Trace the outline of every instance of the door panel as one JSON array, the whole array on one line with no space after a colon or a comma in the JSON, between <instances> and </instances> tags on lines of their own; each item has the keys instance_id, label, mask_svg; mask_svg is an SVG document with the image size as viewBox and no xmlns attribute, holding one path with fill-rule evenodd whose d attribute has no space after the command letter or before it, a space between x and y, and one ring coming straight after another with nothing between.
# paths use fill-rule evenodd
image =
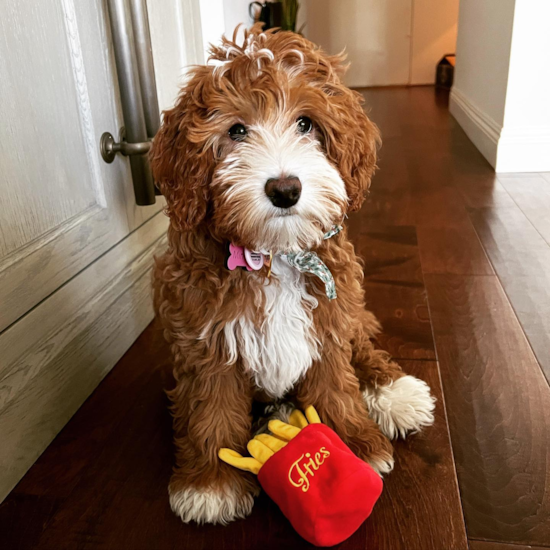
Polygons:
<instances>
[{"instance_id":1,"label":"door panel","mask_svg":"<svg viewBox=\"0 0 550 550\"><path fill-rule=\"evenodd\" d=\"M97 203L101 188L96 168L89 157L84 132L79 136L69 129L79 131L88 108L85 88L75 81L79 68L74 65L77 45L74 40L68 41L62 9L58 1L47 7L49 16L45 19L45 9L36 9L41 3L18 2L18 7L0 21L4 40L0 59L1 89L0 117L3 122L0 143L2 159L2 205L0 255L4 257L78 215ZM56 182L53 194L49 182ZM30 26L34 32L21 32Z\"/></svg>"},{"instance_id":2,"label":"door panel","mask_svg":"<svg viewBox=\"0 0 550 550\"><path fill-rule=\"evenodd\" d=\"M0 312L0 332L126 235L130 231L123 205L125 188L132 190L127 170L108 170L99 157L98 142L102 128L95 123L117 126L110 101L105 101L105 94L113 96L112 74L107 73L105 63L86 66L84 50L93 47L95 54L105 48L105 34L100 27L96 2L96 17L81 27L73 0L54 1L9 0L0 21L1 34L0 47L0 94L3 100L0 104L0 159L2 166L0 173L0 236L0 294L2 301ZM102 88L104 99L92 106L88 81ZM86 29L85 43L81 38L80 28Z\"/></svg>"},{"instance_id":3,"label":"door panel","mask_svg":"<svg viewBox=\"0 0 550 550\"><path fill-rule=\"evenodd\" d=\"M320 45L330 54L338 54L345 49L350 67L345 77L347 86L358 87L407 84L409 80L411 19L412 15L412 0L305 0L301 5L302 17L306 21L305 36Z\"/></svg>"}]
</instances>

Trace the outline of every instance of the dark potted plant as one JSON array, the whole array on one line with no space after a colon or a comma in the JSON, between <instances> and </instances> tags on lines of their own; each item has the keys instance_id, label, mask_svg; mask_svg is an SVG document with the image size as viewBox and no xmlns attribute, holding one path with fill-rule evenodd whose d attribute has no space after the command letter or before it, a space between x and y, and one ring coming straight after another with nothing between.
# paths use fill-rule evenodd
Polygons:
<instances>
[{"instance_id":1,"label":"dark potted plant","mask_svg":"<svg viewBox=\"0 0 550 550\"><path fill-rule=\"evenodd\" d=\"M296 32L296 23L299 6L298 0L277 0L275 1L262 3L258 2L252 2L249 7L250 14L254 21L264 22L264 29L279 27L284 30Z\"/></svg>"},{"instance_id":2,"label":"dark potted plant","mask_svg":"<svg viewBox=\"0 0 550 550\"><path fill-rule=\"evenodd\" d=\"M299 4L298 0L282 0L282 24L281 26L283 30L287 30L295 32L296 30L297 12L298 14Z\"/></svg>"}]
</instances>

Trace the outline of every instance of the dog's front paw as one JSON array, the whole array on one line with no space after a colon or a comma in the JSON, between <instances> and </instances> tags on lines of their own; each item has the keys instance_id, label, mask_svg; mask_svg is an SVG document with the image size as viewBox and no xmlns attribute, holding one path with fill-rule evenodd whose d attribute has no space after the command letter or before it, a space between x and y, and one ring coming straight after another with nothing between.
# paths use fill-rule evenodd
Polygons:
<instances>
[{"instance_id":1,"label":"dog's front paw","mask_svg":"<svg viewBox=\"0 0 550 550\"><path fill-rule=\"evenodd\" d=\"M388 474L393 470L394 464L394 460L393 456L387 453L380 453L372 456L366 460L369 465L381 476Z\"/></svg>"},{"instance_id":2,"label":"dog's front paw","mask_svg":"<svg viewBox=\"0 0 550 550\"><path fill-rule=\"evenodd\" d=\"M387 385L374 388L368 386L364 392L364 398L368 408L370 417L378 424L381 430L388 438L393 439L400 436L404 438L407 433L420 431L424 427L433 424L434 418L435 398L431 395L429 386L423 381L412 376L408 375L400 378Z\"/></svg>"},{"instance_id":3,"label":"dog's front paw","mask_svg":"<svg viewBox=\"0 0 550 550\"><path fill-rule=\"evenodd\" d=\"M226 486L222 488L200 488L188 487L180 489L169 488L170 503L172 510L186 523L193 521L199 524L209 523L225 525L234 520L244 518L251 513L254 502L254 494L250 492L244 492L239 489Z\"/></svg>"},{"instance_id":4,"label":"dog's front paw","mask_svg":"<svg viewBox=\"0 0 550 550\"><path fill-rule=\"evenodd\" d=\"M343 440L358 457L366 462L381 476L390 473L394 466L393 447L390 441L372 421L368 421L367 428L357 436L350 438L348 437Z\"/></svg>"}]
</instances>

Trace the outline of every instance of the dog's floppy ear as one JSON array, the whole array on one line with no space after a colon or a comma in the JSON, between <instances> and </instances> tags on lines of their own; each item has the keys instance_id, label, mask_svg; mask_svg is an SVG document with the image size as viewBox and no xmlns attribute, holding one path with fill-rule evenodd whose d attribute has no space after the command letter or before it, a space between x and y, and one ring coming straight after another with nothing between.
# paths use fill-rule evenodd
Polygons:
<instances>
[{"instance_id":1,"label":"dog's floppy ear","mask_svg":"<svg viewBox=\"0 0 550 550\"><path fill-rule=\"evenodd\" d=\"M321 110L322 119L320 124L327 156L337 168L346 185L349 201L349 211L355 211L361 208L373 174L376 168L377 150L380 140L380 134L375 124L370 121L363 109L363 100L360 94L344 86L336 75L344 73L343 56L334 56L327 59L334 71L334 78L329 78L323 87L328 108Z\"/></svg>"},{"instance_id":2,"label":"dog's floppy ear","mask_svg":"<svg viewBox=\"0 0 550 550\"><path fill-rule=\"evenodd\" d=\"M151 164L155 181L167 202L167 211L173 227L180 231L189 231L198 225L206 215L210 198L209 186L214 166L214 156L212 148L207 142L207 137L201 129L204 108L200 101L203 79L197 71L182 91L174 108L165 112L162 125L154 140L150 155Z\"/></svg>"}]
</instances>

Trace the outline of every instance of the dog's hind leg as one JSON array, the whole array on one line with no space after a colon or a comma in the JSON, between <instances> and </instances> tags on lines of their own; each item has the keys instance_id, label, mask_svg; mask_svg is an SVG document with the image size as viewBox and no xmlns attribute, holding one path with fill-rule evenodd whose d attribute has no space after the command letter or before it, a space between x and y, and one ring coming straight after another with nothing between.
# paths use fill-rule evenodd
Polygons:
<instances>
[{"instance_id":1,"label":"dog's hind leg","mask_svg":"<svg viewBox=\"0 0 550 550\"><path fill-rule=\"evenodd\" d=\"M365 311L364 319L353 342L353 354L352 361L370 417L377 422L384 434L392 440L398 436L405 437L408 432L416 432L433 423L434 417L435 400L431 395L429 386L423 381L410 375L406 375L398 364L392 360L387 352L375 349L371 339L379 330L379 325L372 313Z\"/></svg>"},{"instance_id":2,"label":"dog's hind leg","mask_svg":"<svg viewBox=\"0 0 550 550\"><path fill-rule=\"evenodd\" d=\"M375 421L368 417L367 410L360 391L359 382L350 363L351 351L349 343L343 346L328 338L324 341L322 358L314 362L297 388L296 396L300 409L313 404L318 412L322 421L334 430L353 451L381 474L390 472L394 465L392 444L380 430Z\"/></svg>"}]
</instances>

